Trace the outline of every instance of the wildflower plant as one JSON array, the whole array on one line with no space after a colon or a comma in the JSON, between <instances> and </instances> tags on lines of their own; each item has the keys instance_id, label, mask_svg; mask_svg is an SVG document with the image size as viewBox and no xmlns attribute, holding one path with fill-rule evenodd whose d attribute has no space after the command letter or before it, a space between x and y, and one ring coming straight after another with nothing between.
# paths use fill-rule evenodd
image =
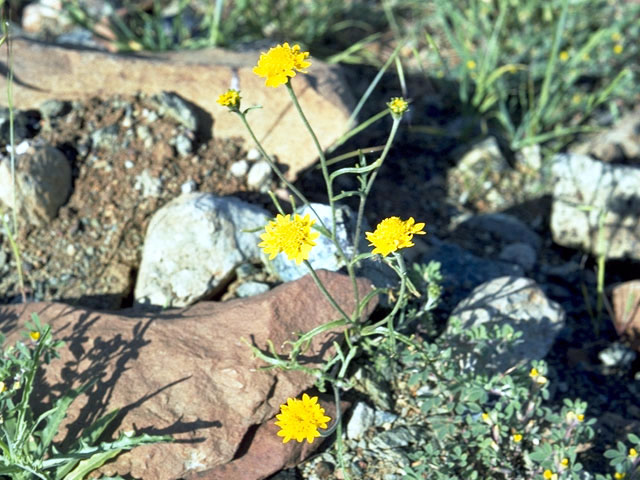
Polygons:
<instances>
[{"instance_id":1,"label":"wildflower plant","mask_svg":"<svg viewBox=\"0 0 640 480\"><path fill-rule=\"evenodd\" d=\"M63 450L60 444L54 441L69 406L77 397L90 387L91 383L70 391L55 400L50 409L38 415L32 408L31 401L37 376L41 372L40 367L58 356L57 351L63 343L53 339L50 327L41 324L37 315L33 314L32 321L26 324L24 339L9 347L4 346L4 336L0 336L3 347L0 366L0 474L16 480L27 479L61 479L82 478L122 452L137 446L172 440L170 436L136 435L132 432L124 432L114 441L97 442L118 414L117 410L110 412L85 429L74 442L69 441L70 446Z\"/></svg>"}]
</instances>

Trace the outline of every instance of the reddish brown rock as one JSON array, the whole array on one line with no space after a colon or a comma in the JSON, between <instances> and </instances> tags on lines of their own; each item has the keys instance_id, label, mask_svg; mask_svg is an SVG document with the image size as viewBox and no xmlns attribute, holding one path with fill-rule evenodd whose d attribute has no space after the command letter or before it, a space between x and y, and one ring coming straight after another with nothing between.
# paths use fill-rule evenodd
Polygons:
<instances>
[{"instance_id":1,"label":"reddish brown rock","mask_svg":"<svg viewBox=\"0 0 640 480\"><path fill-rule=\"evenodd\" d=\"M246 148L253 148L253 143L238 117L216 103L218 96L232 86L241 90L243 107L260 104L263 108L251 111L248 116L256 135L267 151L288 167L287 176L292 179L301 171L313 163L317 157L309 135L294 108L285 87L267 88L263 79L253 74L252 68L256 65L260 52L239 53L218 49L127 55L49 45L17 38L13 40L14 81L13 94L15 107L19 109L37 108L46 99L81 100L96 96L125 95L138 93L157 94L163 91L173 92L202 109L202 114L213 117L212 134L218 137L240 137L246 140ZM326 148L345 132L353 100L336 68L330 66L314 58L307 75L298 74L292 83L301 104L322 146ZM6 76L0 76L0 91L6 91ZM1 105L6 104L6 95L0 98ZM5 46L1 54L6 57Z\"/></svg>"},{"instance_id":2,"label":"reddish brown rock","mask_svg":"<svg viewBox=\"0 0 640 480\"><path fill-rule=\"evenodd\" d=\"M614 323L616 330L619 335L626 335L630 340L633 346L636 350L640 351L640 280L633 280L615 286L612 291L614 314Z\"/></svg>"},{"instance_id":3,"label":"reddish brown rock","mask_svg":"<svg viewBox=\"0 0 640 480\"><path fill-rule=\"evenodd\" d=\"M299 460L309 451L294 442L282 446L280 437L274 437L273 417L288 397L295 397L312 386L314 379L303 373L259 369L262 363L254 358L244 339L265 350L269 338L280 351L283 341L294 339L294 332L303 332L338 317L308 276L298 281L283 285L263 295L224 303L204 302L186 309L168 310L153 314L130 309L113 314L91 311L60 304L42 303L1 307L0 312L4 331L10 328L7 341L10 345L19 338L21 327L35 311L43 322L50 325L55 338L64 340L61 357L46 368L46 387L54 396L91 378L100 378L95 386L72 404L62 435L68 430L72 434L109 411L120 407L122 419L116 431L135 429L138 433L171 434L177 442L139 447L120 456L115 463L102 467L105 474L129 473L136 478L159 479L196 478L196 472L205 472L201 478L214 478L215 468L235 460L256 470L247 472L242 479L261 479ZM338 303L349 313L354 310L351 282L346 276L322 271L318 274ZM334 330L316 337L303 357L311 367L328 356L331 343L340 332ZM358 284L363 293L372 287L362 279ZM262 461L267 450L269 461Z\"/></svg>"}]
</instances>

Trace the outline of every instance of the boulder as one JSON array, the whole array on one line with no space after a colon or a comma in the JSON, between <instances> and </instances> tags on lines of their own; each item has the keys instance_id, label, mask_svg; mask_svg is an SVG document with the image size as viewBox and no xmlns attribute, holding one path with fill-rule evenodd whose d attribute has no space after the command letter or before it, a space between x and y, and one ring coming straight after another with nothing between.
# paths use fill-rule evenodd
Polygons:
<instances>
[{"instance_id":1,"label":"boulder","mask_svg":"<svg viewBox=\"0 0 640 480\"><path fill-rule=\"evenodd\" d=\"M22 38L14 38L12 42L14 78L13 94L15 107L19 109L37 108L43 101L54 98L61 100L82 100L96 96L107 97L116 94L127 95L142 92L152 95L160 95L164 92L172 92L198 107L204 135L213 135L221 138L240 137L246 141L246 147L251 149L255 145L238 117L216 103L217 97L234 84L242 90L242 106L260 105L264 108L251 111L248 117L257 137L269 153L277 157L278 162L286 166L286 176L292 180L317 159L317 153L310 146L310 137L292 104L285 87L269 88L264 85L264 80L251 72L260 55L259 51L241 53L218 49L158 53L114 54L96 50L45 44ZM312 58L312 64L307 75L297 75L292 83L304 111L323 147L328 147L345 132L353 103L353 99L337 68ZM0 76L0 90L6 91L6 76ZM0 102L7 102L3 96Z\"/></svg>"},{"instance_id":2,"label":"boulder","mask_svg":"<svg viewBox=\"0 0 640 480\"><path fill-rule=\"evenodd\" d=\"M0 307L0 320L9 345L20 339L23 326L35 312L44 324L50 325L55 337L64 341L59 357L46 367L36 394L48 402L68 389L97 377L97 383L72 404L56 440L76 435L81 429L113 409L120 408L118 431L134 430L139 433L172 435L176 441L135 448L102 467L101 472L107 475L119 474L148 479L239 478L246 480L261 479L300 461L310 449L294 442L283 445L281 438L275 435L274 416L289 397L297 397L313 385L315 377L298 371L262 370L263 362L255 358L246 342L266 351L270 339L280 353L285 341L295 339L295 332L306 331L337 318L334 310L308 276L298 281L282 285L263 295L223 303L203 302L189 308L151 312L135 309L104 313L58 304L36 303ZM346 276L320 271L319 276L336 301L347 313L355 310L351 280ZM317 367L330 356L332 341L339 340L340 328L315 336L300 361L310 368ZM247 466L242 475L222 477L217 473L224 465L238 461ZM363 293L372 287L366 280L359 280L358 285ZM363 315L368 315L374 306L372 301ZM316 448L321 442L314 442L310 447Z\"/></svg>"},{"instance_id":3,"label":"boulder","mask_svg":"<svg viewBox=\"0 0 640 480\"><path fill-rule=\"evenodd\" d=\"M611 259L631 258L640 261L640 168L633 166L606 164L587 156L576 154L561 154L554 158L552 170L554 179L553 199L551 217L551 228L553 239L556 243L566 247L579 248L594 255L603 255Z\"/></svg>"}]
</instances>

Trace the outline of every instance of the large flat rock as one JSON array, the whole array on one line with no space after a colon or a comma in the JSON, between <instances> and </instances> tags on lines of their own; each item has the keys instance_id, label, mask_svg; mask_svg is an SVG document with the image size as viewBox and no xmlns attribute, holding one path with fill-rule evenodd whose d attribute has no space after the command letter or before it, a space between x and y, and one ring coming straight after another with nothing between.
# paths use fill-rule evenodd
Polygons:
<instances>
[{"instance_id":1,"label":"large flat rock","mask_svg":"<svg viewBox=\"0 0 640 480\"><path fill-rule=\"evenodd\" d=\"M43 323L51 326L54 337L65 342L58 358L49 365L36 390L38 397L49 401L68 389L97 377L97 383L73 403L57 438L72 435L114 408L121 411L116 431L135 430L140 433L173 435L175 442L139 447L118 457L116 461L103 467L102 472L156 480L241 478L225 474L244 468L243 480L259 480L301 460L309 446L293 442L283 445L281 437L275 436L274 416L288 397L297 397L312 386L315 378L302 372L259 369L265 364L254 357L244 340L266 351L270 339L280 352L285 341L295 339L297 335L339 317L308 276L255 297L221 303L203 302L189 308L147 313L132 309L109 314L65 305L40 303L0 307L0 327L7 336L7 346L19 340L23 325L36 312ZM351 280L344 275L320 271L320 277L337 302L347 313L355 310ZM340 339L340 330L333 329L315 337L299 359L309 367L319 366L330 354L332 342ZM363 279L359 284L361 299L371 286Z\"/></svg>"},{"instance_id":2,"label":"large flat rock","mask_svg":"<svg viewBox=\"0 0 640 480\"><path fill-rule=\"evenodd\" d=\"M246 140L247 149L253 147L253 143L238 117L216 103L218 96L232 86L241 90L243 107L262 104L262 108L249 113L249 122L267 151L288 167L287 175L291 179L314 162L317 156L310 138L295 110L284 87L268 88L264 85L264 79L253 74L252 68L256 65L260 51L238 53L220 49L158 53L116 54L84 48L64 47L18 38L13 40L14 82L14 104L17 109L37 108L46 99L80 100L96 96L102 97L119 94L174 92L203 110L202 114L213 118L212 134L218 137L240 137ZM353 100L337 68L312 58L312 64L307 75L299 74L292 81L301 105L314 129L322 146L326 148L345 132ZM0 77L0 91L6 92L6 75ZM6 95L0 95L0 105L6 105ZM2 56L6 58L6 46L2 46Z\"/></svg>"}]
</instances>

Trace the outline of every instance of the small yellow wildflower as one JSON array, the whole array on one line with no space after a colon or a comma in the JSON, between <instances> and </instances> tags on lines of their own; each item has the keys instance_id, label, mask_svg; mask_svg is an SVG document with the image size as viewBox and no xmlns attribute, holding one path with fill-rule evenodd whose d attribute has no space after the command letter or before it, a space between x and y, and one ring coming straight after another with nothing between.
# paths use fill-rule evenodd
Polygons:
<instances>
[{"instance_id":1,"label":"small yellow wildflower","mask_svg":"<svg viewBox=\"0 0 640 480\"><path fill-rule=\"evenodd\" d=\"M613 52L617 55L621 54L622 53L624 49L622 44L615 44L613 48Z\"/></svg>"},{"instance_id":2,"label":"small yellow wildflower","mask_svg":"<svg viewBox=\"0 0 640 480\"><path fill-rule=\"evenodd\" d=\"M562 459L561 462L560 462L563 467L566 468L569 466L569 459L566 457Z\"/></svg>"},{"instance_id":3,"label":"small yellow wildflower","mask_svg":"<svg viewBox=\"0 0 640 480\"><path fill-rule=\"evenodd\" d=\"M383 219L377 226L375 232L366 232L366 238L371 242L368 246L374 246L372 253L384 256L403 248L407 248L413 246L412 238L414 234L424 235L424 223L416 223L412 217L405 221L396 216Z\"/></svg>"},{"instance_id":4,"label":"small yellow wildflower","mask_svg":"<svg viewBox=\"0 0 640 480\"><path fill-rule=\"evenodd\" d=\"M614 475L614 479L619 480L623 479L627 476L626 475L625 473L615 472Z\"/></svg>"},{"instance_id":5,"label":"small yellow wildflower","mask_svg":"<svg viewBox=\"0 0 640 480\"><path fill-rule=\"evenodd\" d=\"M408 110L408 102L404 98L400 97L394 97L386 104L394 116L400 116Z\"/></svg>"},{"instance_id":6,"label":"small yellow wildflower","mask_svg":"<svg viewBox=\"0 0 640 480\"><path fill-rule=\"evenodd\" d=\"M31 331L29 334L30 338L35 342L36 342L40 339L41 335L40 332L36 331Z\"/></svg>"},{"instance_id":7,"label":"small yellow wildflower","mask_svg":"<svg viewBox=\"0 0 640 480\"><path fill-rule=\"evenodd\" d=\"M566 51L561 51L559 54L559 58L562 62L566 62L568 61L570 57L568 52L565 50Z\"/></svg>"},{"instance_id":8,"label":"small yellow wildflower","mask_svg":"<svg viewBox=\"0 0 640 480\"><path fill-rule=\"evenodd\" d=\"M327 423L332 419L324 415L325 411L317 402L319 397L310 397L305 393L302 398L302 400L289 398L286 404L281 405L281 413L275 417L279 420L274 424L282 429L276 435L283 437L283 443L288 443L292 438L299 442L303 442L305 438L308 443L312 443L316 437L321 436L317 428L327 428Z\"/></svg>"},{"instance_id":9,"label":"small yellow wildflower","mask_svg":"<svg viewBox=\"0 0 640 480\"><path fill-rule=\"evenodd\" d=\"M620 42L620 41L622 38L621 34L617 32L613 32L615 33L612 33L611 38L614 42Z\"/></svg>"},{"instance_id":10,"label":"small yellow wildflower","mask_svg":"<svg viewBox=\"0 0 640 480\"><path fill-rule=\"evenodd\" d=\"M302 52L299 45L295 45L291 48L287 42L272 48L266 53L261 53L258 63L253 69L253 72L260 77L266 77L265 85L269 87L276 87L285 84L289 81L289 77L294 77L297 71L302 73L306 73L305 69L311 65L311 62L304 60L309 56L309 52Z\"/></svg>"},{"instance_id":11,"label":"small yellow wildflower","mask_svg":"<svg viewBox=\"0 0 640 480\"><path fill-rule=\"evenodd\" d=\"M265 232L259 237L263 240L258 246L262 248L266 254L270 255L270 259L275 258L278 253L283 252L286 254L289 260L294 260L298 264L308 259L312 247L316 245L314 241L320 234L317 232L312 232L311 228L315 222L308 214L303 219L300 215L295 214L292 220L290 214L284 215L277 214L275 221L268 222L265 228Z\"/></svg>"},{"instance_id":12,"label":"small yellow wildflower","mask_svg":"<svg viewBox=\"0 0 640 480\"><path fill-rule=\"evenodd\" d=\"M583 414L578 414L577 413L576 418L578 422L583 422L585 417L584 416Z\"/></svg>"},{"instance_id":13,"label":"small yellow wildflower","mask_svg":"<svg viewBox=\"0 0 640 480\"><path fill-rule=\"evenodd\" d=\"M543 474L543 478L549 480L557 480L558 476L557 474L552 472L552 471L548 469L546 470L545 470Z\"/></svg>"},{"instance_id":14,"label":"small yellow wildflower","mask_svg":"<svg viewBox=\"0 0 640 480\"><path fill-rule=\"evenodd\" d=\"M546 383L547 382L547 378L542 375L541 376L539 372L535 367L533 368L532 368L529 374L529 375L537 384L542 385Z\"/></svg>"},{"instance_id":15,"label":"small yellow wildflower","mask_svg":"<svg viewBox=\"0 0 640 480\"><path fill-rule=\"evenodd\" d=\"M469 60L466 62L466 66L468 70L475 70L477 66L476 62L473 60Z\"/></svg>"},{"instance_id":16,"label":"small yellow wildflower","mask_svg":"<svg viewBox=\"0 0 640 480\"><path fill-rule=\"evenodd\" d=\"M481 416L483 421L486 423L490 423L490 417L488 413L484 412Z\"/></svg>"},{"instance_id":17,"label":"small yellow wildflower","mask_svg":"<svg viewBox=\"0 0 640 480\"><path fill-rule=\"evenodd\" d=\"M630 448L628 456L631 461L635 460L638 455L638 453L636 449L634 448Z\"/></svg>"},{"instance_id":18,"label":"small yellow wildflower","mask_svg":"<svg viewBox=\"0 0 640 480\"><path fill-rule=\"evenodd\" d=\"M20 389L21 385L22 384L18 381L15 381L13 384L12 390L16 390Z\"/></svg>"},{"instance_id":19,"label":"small yellow wildflower","mask_svg":"<svg viewBox=\"0 0 640 480\"><path fill-rule=\"evenodd\" d=\"M581 102L582 100L582 95L581 95L577 93L572 96L572 102L573 104L577 104Z\"/></svg>"},{"instance_id":20,"label":"small yellow wildflower","mask_svg":"<svg viewBox=\"0 0 640 480\"><path fill-rule=\"evenodd\" d=\"M6 384L2 381L0 381L0 393L4 392L8 389L7 388Z\"/></svg>"},{"instance_id":21,"label":"small yellow wildflower","mask_svg":"<svg viewBox=\"0 0 640 480\"><path fill-rule=\"evenodd\" d=\"M240 92L234 89L229 89L218 97L217 102L222 106L228 107L233 110L236 110L240 108L240 103L241 99Z\"/></svg>"},{"instance_id":22,"label":"small yellow wildflower","mask_svg":"<svg viewBox=\"0 0 640 480\"><path fill-rule=\"evenodd\" d=\"M517 433L515 434L513 434L512 438L515 443L518 443L522 441L523 437L521 434Z\"/></svg>"}]
</instances>

